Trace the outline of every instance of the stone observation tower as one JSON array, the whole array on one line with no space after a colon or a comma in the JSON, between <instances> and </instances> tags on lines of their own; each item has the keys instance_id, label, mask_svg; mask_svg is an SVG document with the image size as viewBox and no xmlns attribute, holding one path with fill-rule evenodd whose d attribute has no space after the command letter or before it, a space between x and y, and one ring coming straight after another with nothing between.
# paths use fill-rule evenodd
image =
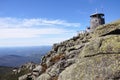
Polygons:
<instances>
[{"instance_id":1,"label":"stone observation tower","mask_svg":"<svg viewBox=\"0 0 120 80\"><path fill-rule=\"evenodd\" d=\"M96 13L89 16L91 17L90 24L90 30L93 31L96 27L100 25L105 24L104 14L102 13Z\"/></svg>"}]
</instances>

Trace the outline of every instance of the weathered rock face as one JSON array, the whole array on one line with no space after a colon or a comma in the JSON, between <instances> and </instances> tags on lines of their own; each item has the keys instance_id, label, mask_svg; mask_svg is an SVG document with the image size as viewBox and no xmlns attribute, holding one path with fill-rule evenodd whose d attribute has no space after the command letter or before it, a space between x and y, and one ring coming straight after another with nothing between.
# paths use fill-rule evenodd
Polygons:
<instances>
[{"instance_id":1,"label":"weathered rock face","mask_svg":"<svg viewBox=\"0 0 120 80\"><path fill-rule=\"evenodd\" d=\"M83 49L84 50L80 53L82 54L79 54L79 57L88 57L97 55L102 54L108 54L106 53L111 54L120 53L120 36L118 35L107 35L109 36L102 37L98 37L92 40L88 43L87 43Z\"/></svg>"},{"instance_id":2,"label":"weathered rock face","mask_svg":"<svg viewBox=\"0 0 120 80\"><path fill-rule=\"evenodd\" d=\"M45 74L40 75L37 79L38 80L50 80L51 78L51 76L50 75L45 73Z\"/></svg>"},{"instance_id":3,"label":"weathered rock face","mask_svg":"<svg viewBox=\"0 0 120 80\"><path fill-rule=\"evenodd\" d=\"M112 35L119 35L120 33L120 21L117 21L110 24L107 24L100 26L97 28L95 29L97 30L95 30L93 35L97 36L95 37L99 36Z\"/></svg>"},{"instance_id":4,"label":"weathered rock face","mask_svg":"<svg viewBox=\"0 0 120 80\"><path fill-rule=\"evenodd\" d=\"M120 70L120 36L113 35L111 36L107 36L103 38L103 37L94 40L85 45L85 46L81 54L79 54L79 57L77 62L73 65L65 69L60 75L58 80L111 80L109 79L113 80L117 80L119 79L115 79L119 77L120 80L120 74L114 74ZM117 77L115 76L118 75ZM112 74L112 78L111 76Z\"/></svg>"},{"instance_id":5,"label":"weathered rock face","mask_svg":"<svg viewBox=\"0 0 120 80\"><path fill-rule=\"evenodd\" d=\"M18 80L25 80L32 79L32 75L31 71L36 67L39 66L37 64L31 62L24 64L19 68L15 71L17 72L16 75L20 75L24 73L25 75L19 77ZM26 73L27 73L27 74L26 75Z\"/></svg>"},{"instance_id":6,"label":"weathered rock face","mask_svg":"<svg viewBox=\"0 0 120 80\"><path fill-rule=\"evenodd\" d=\"M120 78L120 74L115 74L120 71L120 54L101 54L99 55L98 55L90 57L85 58L78 61L78 62L67 68L61 73L58 80L119 80Z\"/></svg>"},{"instance_id":7,"label":"weathered rock face","mask_svg":"<svg viewBox=\"0 0 120 80\"><path fill-rule=\"evenodd\" d=\"M118 21L113 23L104 25L97 28L91 33L86 32L78 35L77 36L65 41L58 44L54 44L52 50L46 55L42 58L42 61L39 66L37 66L34 70L33 68L32 74L33 80L120 80L120 21Z\"/></svg>"},{"instance_id":8,"label":"weathered rock face","mask_svg":"<svg viewBox=\"0 0 120 80\"><path fill-rule=\"evenodd\" d=\"M119 26L118 22L116 23L110 24L103 26L98 27L93 33L92 35L93 35L90 41L91 42L86 43L81 53L79 53L79 56L76 63L68 67L61 73L60 74L58 80L120 80L120 29L119 31L120 26Z\"/></svg>"}]
</instances>

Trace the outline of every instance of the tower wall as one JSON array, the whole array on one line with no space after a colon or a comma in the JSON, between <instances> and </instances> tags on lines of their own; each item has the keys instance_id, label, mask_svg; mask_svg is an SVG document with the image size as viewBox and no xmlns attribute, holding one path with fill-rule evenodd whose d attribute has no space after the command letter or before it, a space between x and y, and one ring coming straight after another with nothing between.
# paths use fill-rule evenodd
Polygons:
<instances>
[{"instance_id":1,"label":"tower wall","mask_svg":"<svg viewBox=\"0 0 120 80\"><path fill-rule=\"evenodd\" d=\"M91 18L90 23L90 27L91 31L92 31L100 25L105 24L105 19L103 18L104 14L100 13L96 13L98 14L94 14L90 16Z\"/></svg>"}]
</instances>

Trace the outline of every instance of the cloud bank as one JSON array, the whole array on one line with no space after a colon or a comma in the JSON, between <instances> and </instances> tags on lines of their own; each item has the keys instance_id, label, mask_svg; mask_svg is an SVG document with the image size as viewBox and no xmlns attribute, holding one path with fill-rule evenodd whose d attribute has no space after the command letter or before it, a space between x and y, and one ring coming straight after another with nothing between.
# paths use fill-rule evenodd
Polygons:
<instances>
[{"instance_id":1,"label":"cloud bank","mask_svg":"<svg viewBox=\"0 0 120 80\"><path fill-rule=\"evenodd\" d=\"M49 45L54 43L62 41L71 37L77 32L73 30L73 28L77 28L80 27L80 23L71 23L64 20L51 20L38 18L30 19L25 19L13 18L7 17L5 18L0 18L0 37L1 43L0 41L0 46L5 46L14 45L12 46L19 45L27 45L25 46L32 45L45 45L49 44Z\"/></svg>"},{"instance_id":2,"label":"cloud bank","mask_svg":"<svg viewBox=\"0 0 120 80\"><path fill-rule=\"evenodd\" d=\"M31 38L40 37L40 35L44 35L57 34L62 34L67 33L67 31L63 29L51 28L37 29L33 29L19 28L15 28L17 29L11 28L13 29L0 29L0 38L3 38L1 39L6 38Z\"/></svg>"},{"instance_id":3,"label":"cloud bank","mask_svg":"<svg viewBox=\"0 0 120 80\"><path fill-rule=\"evenodd\" d=\"M72 27L79 27L80 25L80 23L70 23L64 20L58 20L60 19L55 20L51 20L39 18L26 19L14 18L7 17L5 18L0 18L0 28L13 28L11 27L16 28L21 28L36 27L41 27L45 26L43 27L53 26L57 26Z\"/></svg>"}]
</instances>

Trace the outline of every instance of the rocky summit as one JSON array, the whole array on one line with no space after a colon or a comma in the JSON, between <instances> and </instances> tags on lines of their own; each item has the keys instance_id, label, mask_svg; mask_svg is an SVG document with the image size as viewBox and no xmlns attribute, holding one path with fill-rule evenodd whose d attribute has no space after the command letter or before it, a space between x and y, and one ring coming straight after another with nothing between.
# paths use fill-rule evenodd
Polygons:
<instances>
[{"instance_id":1,"label":"rocky summit","mask_svg":"<svg viewBox=\"0 0 120 80\"><path fill-rule=\"evenodd\" d=\"M107 24L101 25L96 28L93 32L88 32L80 33L76 36L70 39L57 44L54 44L52 50L42 57L41 63L38 65L33 69L32 69L31 73L23 75L24 76L19 77L19 80L120 80L120 20L118 20L118 21Z\"/></svg>"}]
</instances>

